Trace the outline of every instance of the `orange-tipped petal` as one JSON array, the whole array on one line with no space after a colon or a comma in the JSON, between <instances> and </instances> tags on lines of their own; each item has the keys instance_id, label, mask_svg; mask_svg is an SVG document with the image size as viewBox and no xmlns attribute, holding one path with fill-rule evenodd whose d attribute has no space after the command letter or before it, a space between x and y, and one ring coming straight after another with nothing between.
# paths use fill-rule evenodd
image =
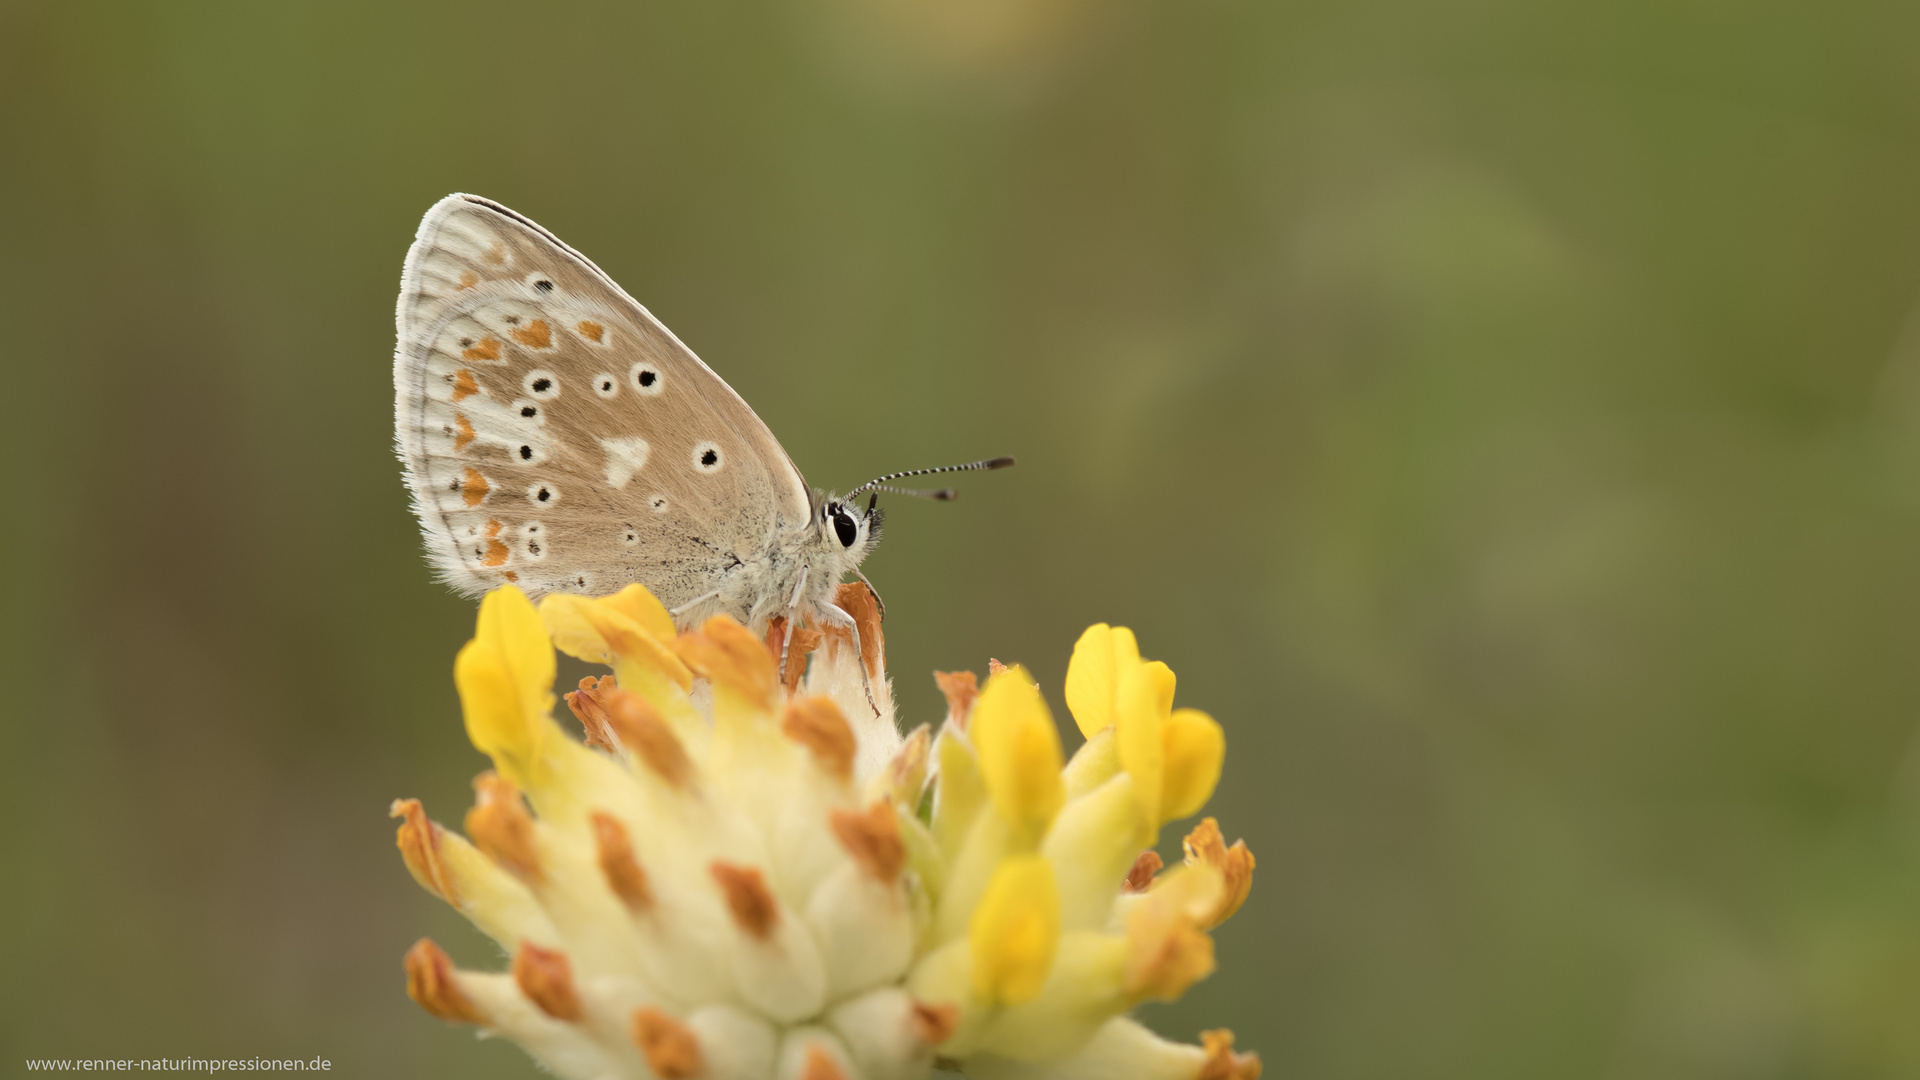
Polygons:
<instances>
[{"instance_id":1,"label":"orange-tipped petal","mask_svg":"<svg viewBox=\"0 0 1920 1080\"><path fill-rule=\"evenodd\" d=\"M533 840L534 825L516 787L499 774L488 770L475 778L476 803L465 818L466 832L479 849L499 864L525 881L540 881L541 869Z\"/></svg>"},{"instance_id":2,"label":"orange-tipped petal","mask_svg":"<svg viewBox=\"0 0 1920 1080\"><path fill-rule=\"evenodd\" d=\"M631 912L639 913L651 910L653 903L653 894L647 876L635 857L627 830L615 817L602 811L594 811L590 817L595 840L597 862L610 889Z\"/></svg>"},{"instance_id":3,"label":"orange-tipped petal","mask_svg":"<svg viewBox=\"0 0 1920 1080\"><path fill-rule=\"evenodd\" d=\"M692 780L694 766L679 738L662 714L644 697L634 693L617 692L608 697L606 712L611 728L624 747L671 787L685 789Z\"/></svg>"},{"instance_id":4,"label":"orange-tipped petal","mask_svg":"<svg viewBox=\"0 0 1920 1080\"><path fill-rule=\"evenodd\" d=\"M935 671L934 678L947 703L949 720L957 727L964 730L979 692L978 676L972 671L947 672Z\"/></svg>"},{"instance_id":5,"label":"orange-tipped petal","mask_svg":"<svg viewBox=\"0 0 1920 1080\"><path fill-rule=\"evenodd\" d=\"M566 1022L578 1022L584 1014L578 994L573 982L570 963L564 953L523 942L515 957L512 969L513 978L523 994L550 1017Z\"/></svg>"},{"instance_id":6,"label":"orange-tipped petal","mask_svg":"<svg viewBox=\"0 0 1920 1080\"><path fill-rule=\"evenodd\" d=\"M1255 859L1243 840L1238 840L1229 848L1226 844L1215 818L1207 817L1182 840L1186 864L1204 864L1218 871L1223 883L1219 903L1209 916L1200 921L1204 929L1216 926L1238 911L1250 894Z\"/></svg>"},{"instance_id":7,"label":"orange-tipped petal","mask_svg":"<svg viewBox=\"0 0 1920 1080\"><path fill-rule=\"evenodd\" d=\"M707 620L697 631L676 638L675 651L688 667L718 688L727 688L761 707L772 703L775 686L775 663L762 642L729 616L717 615Z\"/></svg>"},{"instance_id":8,"label":"orange-tipped petal","mask_svg":"<svg viewBox=\"0 0 1920 1080\"><path fill-rule=\"evenodd\" d=\"M907 860L907 851L900 832L899 822L891 805L884 800L873 803L865 812L835 808L830 813L830 824L841 845L868 875L884 884L890 884L897 879Z\"/></svg>"},{"instance_id":9,"label":"orange-tipped petal","mask_svg":"<svg viewBox=\"0 0 1920 1080\"><path fill-rule=\"evenodd\" d=\"M631 1024L633 1041L641 1050L654 1074L665 1080L692 1080L705 1072L705 1065L698 1037L684 1022L654 1006L642 1006L634 1010Z\"/></svg>"},{"instance_id":10,"label":"orange-tipped petal","mask_svg":"<svg viewBox=\"0 0 1920 1080\"><path fill-rule=\"evenodd\" d=\"M404 960L407 977L407 994L430 1014L451 1022L486 1025L487 1019L457 985L451 958L430 938L421 938L407 953Z\"/></svg>"},{"instance_id":11,"label":"orange-tipped petal","mask_svg":"<svg viewBox=\"0 0 1920 1080\"><path fill-rule=\"evenodd\" d=\"M440 827L427 818L419 799L396 799L390 809L390 816L404 819L397 832L396 842L407 868L419 884L448 903L458 905L459 899L452 877L439 856Z\"/></svg>"},{"instance_id":12,"label":"orange-tipped petal","mask_svg":"<svg viewBox=\"0 0 1920 1080\"><path fill-rule=\"evenodd\" d=\"M780 912L777 903L760 870L716 860L709 865L710 873L723 892L725 900L737 926L750 937L764 941L769 939L778 925Z\"/></svg>"},{"instance_id":13,"label":"orange-tipped petal","mask_svg":"<svg viewBox=\"0 0 1920 1080\"><path fill-rule=\"evenodd\" d=\"M959 1014L958 1007L950 1003L930 1004L914 999L911 1003L912 1011L908 1019L921 1042L930 1047L936 1047L950 1038L958 1026Z\"/></svg>"},{"instance_id":14,"label":"orange-tipped petal","mask_svg":"<svg viewBox=\"0 0 1920 1080\"><path fill-rule=\"evenodd\" d=\"M1144 892L1151 886L1154 876L1163 868L1163 861L1156 851L1148 850L1140 855L1128 873L1123 883L1123 890L1130 893Z\"/></svg>"},{"instance_id":15,"label":"orange-tipped petal","mask_svg":"<svg viewBox=\"0 0 1920 1080\"><path fill-rule=\"evenodd\" d=\"M1231 1030L1222 1028L1201 1032L1202 1045L1207 1057L1195 1080L1259 1080L1262 1072L1261 1060L1256 1052L1234 1053L1233 1048L1235 1038Z\"/></svg>"},{"instance_id":16,"label":"orange-tipped petal","mask_svg":"<svg viewBox=\"0 0 1920 1080\"><path fill-rule=\"evenodd\" d=\"M587 745L614 752L620 749L610 729L605 700L614 692L615 681L610 675L598 678L582 677L577 690L563 695L568 708L582 724Z\"/></svg>"},{"instance_id":17,"label":"orange-tipped petal","mask_svg":"<svg viewBox=\"0 0 1920 1080\"><path fill-rule=\"evenodd\" d=\"M847 1075L830 1052L817 1045L808 1046L804 1064L797 1080L847 1080Z\"/></svg>"},{"instance_id":18,"label":"orange-tipped petal","mask_svg":"<svg viewBox=\"0 0 1920 1080\"><path fill-rule=\"evenodd\" d=\"M796 699L789 703L782 720L782 732L808 749L825 772L844 781L851 779L853 761L857 748L854 733L838 706L829 696L817 695Z\"/></svg>"}]
</instances>

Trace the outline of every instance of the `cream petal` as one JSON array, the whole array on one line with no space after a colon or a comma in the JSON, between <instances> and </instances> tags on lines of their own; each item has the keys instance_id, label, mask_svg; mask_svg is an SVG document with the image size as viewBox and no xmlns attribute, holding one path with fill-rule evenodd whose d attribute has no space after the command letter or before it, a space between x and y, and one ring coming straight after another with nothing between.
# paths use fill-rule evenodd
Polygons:
<instances>
[{"instance_id":1,"label":"cream petal","mask_svg":"<svg viewBox=\"0 0 1920 1080\"><path fill-rule=\"evenodd\" d=\"M1098 932L1082 931L1062 935L1053 963L1038 998L1000 1010L978 1035L979 1050L1024 1060L1055 1060L1078 1052L1106 1021L1126 1008L1122 985L1127 945L1123 938Z\"/></svg>"},{"instance_id":2,"label":"cream petal","mask_svg":"<svg viewBox=\"0 0 1920 1080\"><path fill-rule=\"evenodd\" d=\"M621 1075L620 1062L581 1026L552 1019L521 994L510 975L462 973L456 976L460 989L487 1018L487 1029L512 1039L549 1070L567 1080L600 1080Z\"/></svg>"},{"instance_id":3,"label":"cream petal","mask_svg":"<svg viewBox=\"0 0 1920 1080\"><path fill-rule=\"evenodd\" d=\"M849 862L823 883L810 900L806 917L827 964L827 995L834 1000L901 977L912 960L916 936L913 914L906 893L897 881L884 884L861 868Z\"/></svg>"},{"instance_id":4,"label":"cream petal","mask_svg":"<svg viewBox=\"0 0 1920 1080\"><path fill-rule=\"evenodd\" d=\"M1065 1059L1046 1062L1025 1062L986 1053L970 1058L965 1062L966 1075L973 1080L1196 1080L1208 1056L1200 1047L1163 1040L1136 1021L1118 1016L1104 1024L1079 1052Z\"/></svg>"},{"instance_id":5,"label":"cream petal","mask_svg":"<svg viewBox=\"0 0 1920 1080\"><path fill-rule=\"evenodd\" d=\"M856 1071L845 1047L834 1033L823 1027L808 1026L790 1030L783 1038L774 1074L775 1080L813 1080L823 1074L832 1075L817 1059L822 1058L846 1080L862 1080L861 1074Z\"/></svg>"},{"instance_id":6,"label":"cream petal","mask_svg":"<svg viewBox=\"0 0 1920 1080\"><path fill-rule=\"evenodd\" d=\"M778 1031L764 1019L737 1007L726 1005L709 1005L696 1010L687 1017L687 1023L699 1039L704 1057L706 1071L701 1080L762 1080L773 1072L779 1041Z\"/></svg>"},{"instance_id":7,"label":"cream petal","mask_svg":"<svg viewBox=\"0 0 1920 1080\"><path fill-rule=\"evenodd\" d=\"M1153 841L1152 831L1146 828L1135 793L1135 778L1125 773L1115 775L1095 791L1064 806L1042 844L1042 852L1053 865L1061 899L1061 924L1064 930L1087 929L1104 925L1123 881L1140 852Z\"/></svg>"},{"instance_id":8,"label":"cream petal","mask_svg":"<svg viewBox=\"0 0 1920 1080\"><path fill-rule=\"evenodd\" d=\"M927 1009L899 987L884 987L848 1000L831 1010L826 1021L838 1033L862 1076L869 1080L919 1080L929 1075L934 1049L924 1040L928 1032Z\"/></svg>"}]
</instances>

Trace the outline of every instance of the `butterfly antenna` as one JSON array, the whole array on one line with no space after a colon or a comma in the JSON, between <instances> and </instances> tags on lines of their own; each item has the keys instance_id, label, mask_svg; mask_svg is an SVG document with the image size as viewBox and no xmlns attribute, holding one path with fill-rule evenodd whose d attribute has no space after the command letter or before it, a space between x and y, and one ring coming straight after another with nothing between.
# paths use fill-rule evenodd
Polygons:
<instances>
[{"instance_id":1,"label":"butterfly antenna","mask_svg":"<svg viewBox=\"0 0 1920 1080\"><path fill-rule=\"evenodd\" d=\"M933 489L912 489L893 486L889 482L894 480L917 476L969 471L992 470L1015 465L1015 459L1011 455L963 464L902 471L878 477L848 492L844 497L850 500L859 494L868 491L886 492L945 501L954 499L958 493L953 488Z\"/></svg>"}]
</instances>

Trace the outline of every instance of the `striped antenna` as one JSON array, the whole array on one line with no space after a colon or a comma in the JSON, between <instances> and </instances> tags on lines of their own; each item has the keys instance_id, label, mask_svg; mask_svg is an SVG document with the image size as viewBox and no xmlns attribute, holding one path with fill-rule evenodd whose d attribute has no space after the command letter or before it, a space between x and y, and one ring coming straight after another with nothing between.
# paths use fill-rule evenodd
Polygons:
<instances>
[{"instance_id":1,"label":"striped antenna","mask_svg":"<svg viewBox=\"0 0 1920 1080\"><path fill-rule=\"evenodd\" d=\"M892 486L889 482L897 479L934 474L997 469L1015 465L1015 458L1007 456L963 464L902 471L878 477L848 492L843 498L850 501L860 493L872 490L945 501L954 499L958 493L953 488L935 489L911 489Z\"/></svg>"}]
</instances>

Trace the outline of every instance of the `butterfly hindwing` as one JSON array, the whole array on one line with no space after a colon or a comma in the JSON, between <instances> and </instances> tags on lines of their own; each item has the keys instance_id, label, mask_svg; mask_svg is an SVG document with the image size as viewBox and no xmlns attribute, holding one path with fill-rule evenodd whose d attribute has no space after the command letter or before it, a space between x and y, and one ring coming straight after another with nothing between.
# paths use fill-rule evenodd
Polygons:
<instances>
[{"instance_id":1,"label":"butterfly hindwing","mask_svg":"<svg viewBox=\"0 0 1920 1080\"><path fill-rule=\"evenodd\" d=\"M470 595L512 581L534 596L553 590L605 594L637 580L671 606L701 596L727 571L767 550L776 531L805 523L809 504L804 480L769 430L731 388L591 262L533 223L486 199L454 194L428 211L407 259L399 304L395 369L397 441L431 558L451 585Z\"/></svg>"}]
</instances>

